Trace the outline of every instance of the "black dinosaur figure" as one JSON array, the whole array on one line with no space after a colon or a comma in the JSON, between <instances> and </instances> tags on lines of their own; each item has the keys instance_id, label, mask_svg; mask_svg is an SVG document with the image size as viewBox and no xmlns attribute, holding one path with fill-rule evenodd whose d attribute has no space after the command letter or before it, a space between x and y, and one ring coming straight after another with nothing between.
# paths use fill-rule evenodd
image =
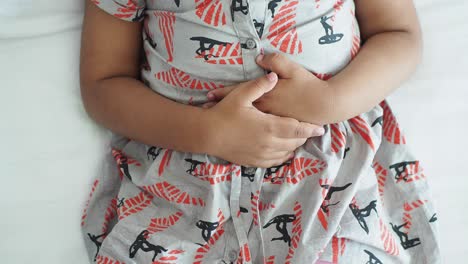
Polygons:
<instances>
[{"instance_id":1,"label":"black dinosaur figure","mask_svg":"<svg viewBox=\"0 0 468 264\"><path fill-rule=\"evenodd\" d=\"M283 166L289 166L291 163L291 161L287 161L279 165L270 167L266 169L266 171L264 175L264 179L268 179L273 173L277 173ZM274 177L276 178L271 178L271 182L274 183L274 181L280 179L285 178L283 177Z\"/></svg>"},{"instance_id":2,"label":"black dinosaur figure","mask_svg":"<svg viewBox=\"0 0 468 264\"><path fill-rule=\"evenodd\" d=\"M276 224L276 230L282 234L282 236L277 238L273 238L271 241L279 240L283 240L284 242L288 243L288 246L291 246L291 238L288 232L287 227L287 223L289 223L293 222L296 218L297 217L293 214L282 214L284 215L279 215L271 219L268 223L263 226L263 228L268 228L271 224Z\"/></svg>"},{"instance_id":3,"label":"black dinosaur figure","mask_svg":"<svg viewBox=\"0 0 468 264\"><path fill-rule=\"evenodd\" d=\"M340 41L343 37L344 35L340 33L336 34L334 32L333 27L329 24L326 21L333 17L331 16L329 17L323 16L320 21L325 31L326 35L321 37L319 40L319 44L323 45L326 44L331 44Z\"/></svg>"},{"instance_id":4,"label":"black dinosaur figure","mask_svg":"<svg viewBox=\"0 0 468 264\"><path fill-rule=\"evenodd\" d=\"M132 178L129 171L128 160L128 158L126 156L122 155L120 159L120 163L119 168L121 168L126 177L130 180L132 180Z\"/></svg>"},{"instance_id":5,"label":"black dinosaur figure","mask_svg":"<svg viewBox=\"0 0 468 264\"><path fill-rule=\"evenodd\" d=\"M435 212L431 218L430 218L429 222L432 223L437 221L438 220L437 215Z\"/></svg>"},{"instance_id":6,"label":"black dinosaur figure","mask_svg":"<svg viewBox=\"0 0 468 264\"><path fill-rule=\"evenodd\" d=\"M202 233L201 233L203 238L207 243L212 234L212 231L217 230L215 229L219 226L219 222L211 222L200 220L199 220L196 224L197 227L201 229Z\"/></svg>"},{"instance_id":7,"label":"black dinosaur figure","mask_svg":"<svg viewBox=\"0 0 468 264\"><path fill-rule=\"evenodd\" d=\"M271 18L274 18L275 13L275 9L277 8L279 2L280 4L281 0L270 0L270 2L269 2L267 7L271 12Z\"/></svg>"},{"instance_id":8,"label":"black dinosaur figure","mask_svg":"<svg viewBox=\"0 0 468 264\"><path fill-rule=\"evenodd\" d=\"M210 59L208 58L213 57L220 57L212 53L205 54L205 52L211 50L215 45L219 45L226 46L231 43L219 41L214 39L212 39L205 37L191 37L190 40L197 41L198 41L200 46L199 47L195 52L199 55L204 56L205 61Z\"/></svg>"},{"instance_id":9,"label":"black dinosaur figure","mask_svg":"<svg viewBox=\"0 0 468 264\"><path fill-rule=\"evenodd\" d=\"M174 0L177 7L180 7L180 0Z\"/></svg>"},{"instance_id":10,"label":"black dinosaur figure","mask_svg":"<svg viewBox=\"0 0 468 264\"><path fill-rule=\"evenodd\" d=\"M369 260L365 263L368 264L383 264L373 253L367 250L364 250L365 253L369 256Z\"/></svg>"},{"instance_id":11,"label":"black dinosaur figure","mask_svg":"<svg viewBox=\"0 0 468 264\"><path fill-rule=\"evenodd\" d=\"M383 116L379 116L379 117L375 119L371 126L372 127L376 126L378 124L382 126L383 124Z\"/></svg>"},{"instance_id":12,"label":"black dinosaur figure","mask_svg":"<svg viewBox=\"0 0 468 264\"><path fill-rule=\"evenodd\" d=\"M149 148L147 152L147 156L148 160L152 159L154 161L159 155L162 149L163 148L159 148L157 147L153 146Z\"/></svg>"},{"instance_id":13,"label":"black dinosaur figure","mask_svg":"<svg viewBox=\"0 0 468 264\"><path fill-rule=\"evenodd\" d=\"M106 233L102 234L97 236L89 233L87 233L91 241L95 244L97 248L96 253L94 259L95 262L97 258L97 256L102 245L102 239L100 242L99 239L104 237L105 235L106 237Z\"/></svg>"},{"instance_id":14,"label":"black dinosaur figure","mask_svg":"<svg viewBox=\"0 0 468 264\"><path fill-rule=\"evenodd\" d=\"M369 229L366 221L365 218L370 216L372 210L374 210L378 216L376 207L377 205L377 200L372 200L365 208L361 209L360 209L354 204L353 203L349 204L349 207L363 230L368 234L369 234Z\"/></svg>"},{"instance_id":15,"label":"black dinosaur figure","mask_svg":"<svg viewBox=\"0 0 468 264\"><path fill-rule=\"evenodd\" d=\"M391 223L389 224L391 225L393 230L398 236L400 240L402 246L405 250L416 246L420 244L421 244L420 239L418 238L409 239L408 234L404 232L400 231L401 228L406 226L408 223L409 222L405 222L405 223L399 226Z\"/></svg>"},{"instance_id":16,"label":"black dinosaur figure","mask_svg":"<svg viewBox=\"0 0 468 264\"><path fill-rule=\"evenodd\" d=\"M400 180L407 182L410 175L407 174L406 171L408 165L413 165L417 163L417 161L404 161L402 162L396 163L392 165L389 166L389 168L395 170L395 180L399 181Z\"/></svg>"},{"instance_id":17,"label":"black dinosaur figure","mask_svg":"<svg viewBox=\"0 0 468 264\"><path fill-rule=\"evenodd\" d=\"M345 148L344 155L343 154L343 159L345 159L347 154L348 151L349 153L350 147L346 147L348 148Z\"/></svg>"},{"instance_id":18,"label":"black dinosaur figure","mask_svg":"<svg viewBox=\"0 0 468 264\"><path fill-rule=\"evenodd\" d=\"M241 176L243 177L247 177L251 183L252 182L254 181L255 171L256 173L256 168L254 167L247 167L241 166Z\"/></svg>"},{"instance_id":19,"label":"black dinosaur figure","mask_svg":"<svg viewBox=\"0 0 468 264\"><path fill-rule=\"evenodd\" d=\"M197 176L199 175L195 174L195 170L199 165L205 163L200 161L199 161L187 158L184 160L188 162L192 165L191 166L186 172L192 175L193 176Z\"/></svg>"},{"instance_id":20,"label":"black dinosaur figure","mask_svg":"<svg viewBox=\"0 0 468 264\"><path fill-rule=\"evenodd\" d=\"M259 37L261 38L263 34L264 27L264 23L259 22L255 19L253 19L254 25L255 28Z\"/></svg>"},{"instance_id":21,"label":"black dinosaur figure","mask_svg":"<svg viewBox=\"0 0 468 264\"><path fill-rule=\"evenodd\" d=\"M348 183L348 184L339 187L335 186L325 185L321 185L321 187L328 190L326 197L324 198L324 202L322 203L321 208L324 211L322 212L328 213L329 210L328 207L334 205L338 204L340 201L337 202L333 204L330 204L331 196L332 198L333 193L345 190L346 189L350 186L352 185L352 183Z\"/></svg>"},{"instance_id":22,"label":"black dinosaur figure","mask_svg":"<svg viewBox=\"0 0 468 264\"><path fill-rule=\"evenodd\" d=\"M153 263L158 254L166 251L168 250L163 247L158 245L154 245L148 242L146 238L149 234L149 231L145 230L143 230L137 237L133 244L130 246L129 251L129 256L130 258L134 258L136 254L140 249L144 252L154 252L154 254L152 259Z\"/></svg>"},{"instance_id":23,"label":"black dinosaur figure","mask_svg":"<svg viewBox=\"0 0 468 264\"><path fill-rule=\"evenodd\" d=\"M117 208L119 208L123 206L124 204L125 199L123 196L120 200L119 198L118 201Z\"/></svg>"},{"instance_id":24,"label":"black dinosaur figure","mask_svg":"<svg viewBox=\"0 0 468 264\"><path fill-rule=\"evenodd\" d=\"M239 10L242 14L247 15L249 11L249 4L246 0L232 0L231 5L231 13L232 21L236 20L235 19L234 12L239 12ZM244 2L245 1L245 4Z\"/></svg>"}]
</instances>

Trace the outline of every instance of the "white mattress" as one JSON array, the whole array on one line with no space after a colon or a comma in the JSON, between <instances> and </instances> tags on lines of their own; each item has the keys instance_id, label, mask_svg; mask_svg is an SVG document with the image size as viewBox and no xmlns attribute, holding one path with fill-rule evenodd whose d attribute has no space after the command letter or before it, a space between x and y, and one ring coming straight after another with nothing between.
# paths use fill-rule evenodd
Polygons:
<instances>
[{"instance_id":1,"label":"white mattress","mask_svg":"<svg viewBox=\"0 0 468 264\"><path fill-rule=\"evenodd\" d=\"M0 129L3 142L0 157L2 180L0 187L0 263L88 263L79 230L82 207L87 195L91 181L98 171L98 165L107 144L108 133L89 120L81 104L78 81L78 62L80 39L81 1L71 0L57 2L52 0L1 0L0 5L0 85L2 92L0 99ZM390 98L407 138L415 153L419 156L431 184L438 209L444 263L457 263L467 255L468 251L464 240L468 235L468 211L468 200L464 194L468 192L468 175L464 170L464 165L468 164L468 125L467 121L468 111L468 24L466 17L468 10L468 2L455 0L416 0L424 31L425 47L424 61L417 73Z\"/></svg>"}]
</instances>

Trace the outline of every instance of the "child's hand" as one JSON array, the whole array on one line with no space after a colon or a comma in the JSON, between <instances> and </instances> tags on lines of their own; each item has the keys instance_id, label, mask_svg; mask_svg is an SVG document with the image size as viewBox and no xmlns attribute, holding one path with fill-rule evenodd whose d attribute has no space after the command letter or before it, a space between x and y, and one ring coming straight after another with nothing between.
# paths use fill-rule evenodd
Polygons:
<instances>
[{"instance_id":1,"label":"child's hand","mask_svg":"<svg viewBox=\"0 0 468 264\"><path fill-rule=\"evenodd\" d=\"M323 134L323 128L291 118L277 116L263 113L253 106L253 102L273 88L277 82L278 78L274 72L256 79L235 85L230 93L223 100L206 111L209 122L207 122L209 134L211 150L209 154L220 157L228 161L245 166L266 168L279 165L294 156L294 150L305 143L307 138Z\"/></svg>"},{"instance_id":2,"label":"child's hand","mask_svg":"<svg viewBox=\"0 0 468 264\"><path fill-rule=\"evenodd\" d=\"M333 101L332 96L331 87L329 87L327 82L320 79L300 65L290 60L284 56L278 53L257 56L257 64L262 67L273 72L277 73L280 78L274 89L257 99L253 104L256 108L265 113L273 114L278 116L291 117L301 121L320 120L315 118L311 115L322 115L322 112L328 110L331 103ZM226 87L211 91L207 94L208 98L211 102L206 103L202 106L206 108L211 107L230 93L234 87ZM313 109L320 109L311 113L311 105L314 105Z\"/></svg>"}]
</instances>

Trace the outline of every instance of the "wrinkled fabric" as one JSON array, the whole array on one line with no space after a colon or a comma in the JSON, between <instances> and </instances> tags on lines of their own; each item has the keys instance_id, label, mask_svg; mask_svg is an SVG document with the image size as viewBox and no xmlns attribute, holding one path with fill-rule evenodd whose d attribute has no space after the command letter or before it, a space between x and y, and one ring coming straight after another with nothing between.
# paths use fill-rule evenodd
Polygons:
<instances>
[{"instance_id":1,"label":"wrinkled fabric","mask_svg":"<svg viewBox=\"0 0 468 264\"><path fill-rule=\"evenodd\" d=\"M269 168L244 167L207 154L182 152L149 145L114 134L99 175L94 182L82 219L82 230L91 261L99 263L314 263L318 260L333 263L440 263L436 215L424 169L411 151L387 101L383 101L369 111L343 122L325 125L325 135L308 139L296 152L294 158L280 165ZM169 0L161 1L93 0L95 4L113 16L128 21L144 21L143 39L146 59L141 68L141 77L150 89L176 102L197 106L208 101L205 94L211 90L259 77L266 72L255 63L255 57L261 53L279 52L303 66L324 81L341 71L358 52L360 41L353 1L295 0Z\"/></svg>"}]
</instances>

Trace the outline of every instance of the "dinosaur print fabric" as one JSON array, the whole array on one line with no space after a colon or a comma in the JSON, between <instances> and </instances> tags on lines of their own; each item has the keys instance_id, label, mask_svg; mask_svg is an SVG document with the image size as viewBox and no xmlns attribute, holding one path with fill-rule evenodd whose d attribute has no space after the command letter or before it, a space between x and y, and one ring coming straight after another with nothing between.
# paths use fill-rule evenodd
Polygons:
<instances>
[{"instance_id":1,"label":"dinosaur print fabric","mask_svg":"<svg viewBox=\"0 0 468 264\"><path fill-rule=\"evenodd\" d=\"M244 167L206 154L182 152L148 145L114 133L98 176L93 183L81 220L83 236L92 263L267 263L440 263L436 215L423 166L411 151L388 102L384 100L369 111L343 122L325 125L324 136L311 138L297 150L294 158L280 165L268 168ZM266 72L255 63L255 57L261 53L277 52L300 64L320 78L326 80L339 72L356 56L360 47L359 26L354 14L354 1L348 0L93 0L94 4L115 17L130 22L142 21L145 59L141 67L141 80L153 91L179 103L199 106L207 101L207 91L261 77Z\"/></svg>"}]
</instances>

